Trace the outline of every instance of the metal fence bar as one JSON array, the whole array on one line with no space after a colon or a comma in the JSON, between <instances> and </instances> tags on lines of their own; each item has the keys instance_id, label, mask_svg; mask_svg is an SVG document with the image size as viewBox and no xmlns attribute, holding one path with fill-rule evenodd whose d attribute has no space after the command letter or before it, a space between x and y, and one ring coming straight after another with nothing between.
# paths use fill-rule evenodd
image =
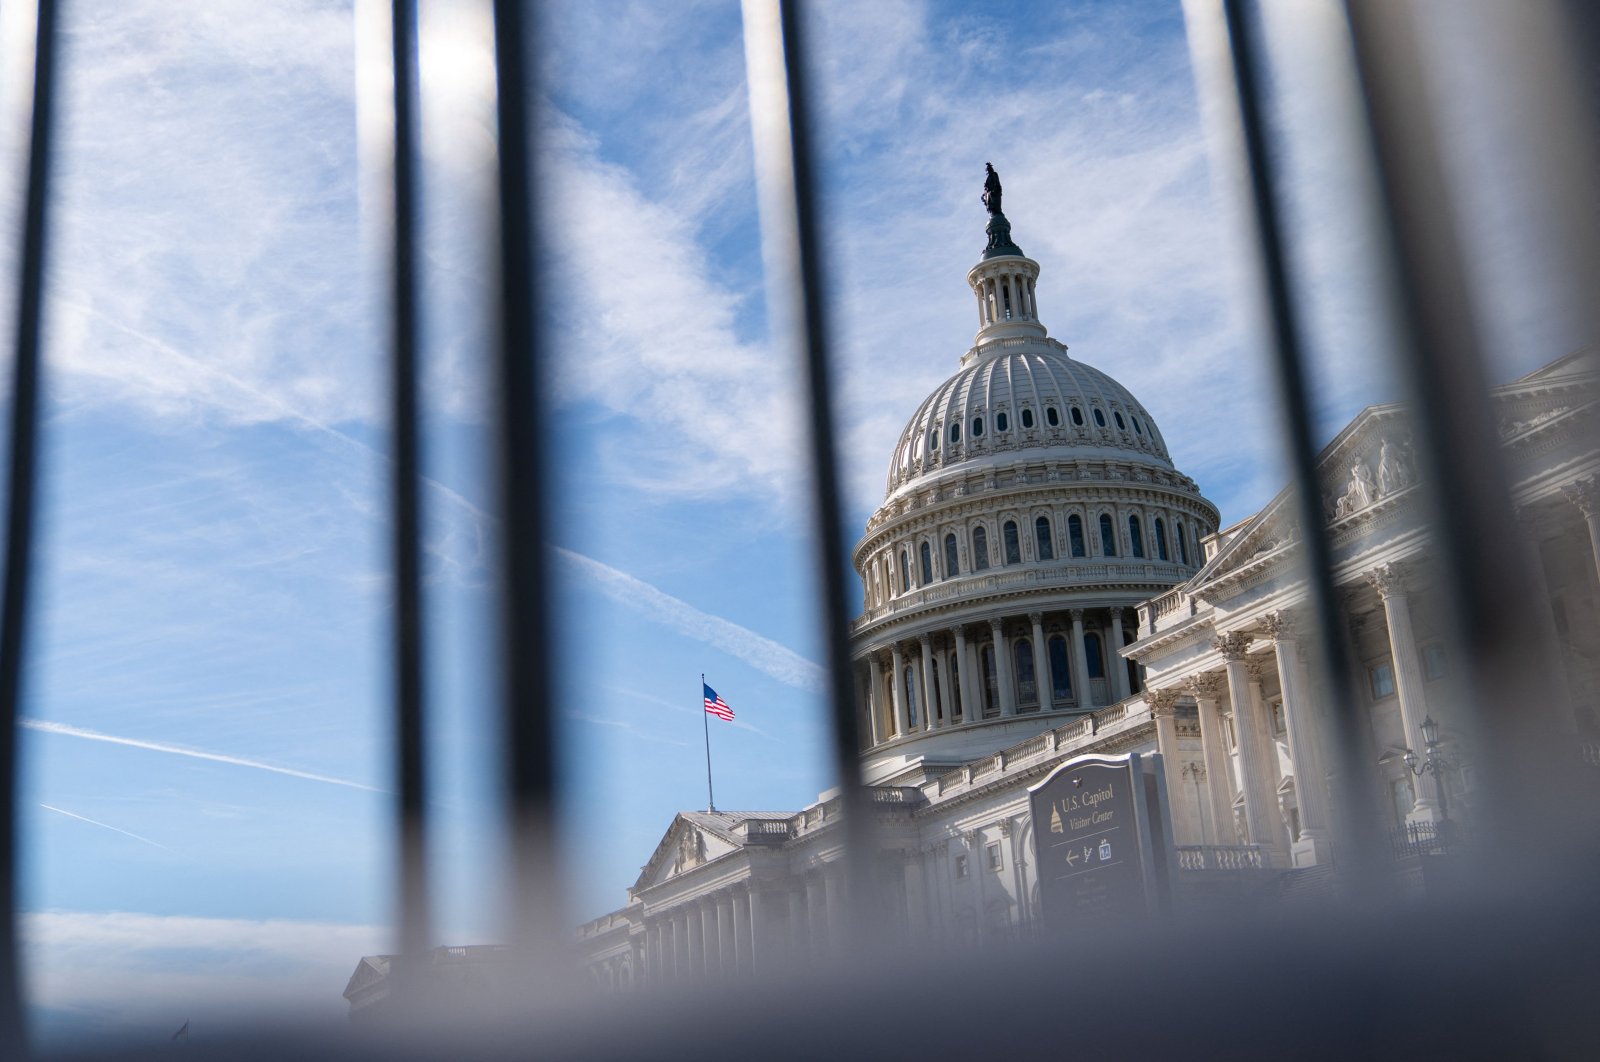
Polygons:
<instances>
[{"instance_id":1,"label":"metal fence bar","mask_svg":"<svg viewBox=\"0 0 1600 1062\"><path fill-rule=\"evenodd\" d=\"M873 866L872 810L860 778L860 732L849 650L850 597L845 582L849 568L844 534L832 402L833 388L829 349L831 333L821 270L820 210L813 150L814 106L810 89L802 5L784 0L746 0L743 13L753 110L769 103L774 114L757 116L758 179L768 183L763 208L775 325L792 329L791 343L806 372L808 457L811 466L813 555L827 683L825 690L832 726L832 759L839 788L844 829L847 918L857 945L881 931ZM762 138L762 127L782 128L785 135Z\"/></svg>"},{"instance_id":2,"label":"metal fence bar","mask_svg":"<svg viewBox=\"0 0 1600 1062\"><path fill-rule=\"evenodd\" d=\"M1290 274L1288 237L1279 210L1282 179L1267 141L1264 91L1259 74L1263 58L1258 19L1243 0L1222 0L1240 134L1247 167L1257 265L1271 330L1271 350L1293 484L1317 648L1330 707L1326 724L1333 738L1338 797L1343 811L1341 862L1357 889L1376 888L1381 875L1381 832L1369 762L1372 742L1351 678L1350 658L1343 635L1344 623L1334 578L1332 548L1320 504L1321 490L1305 360L1303 329L1296 309Z\"/></svg>"},{"instance_id":3,"label":"metal fence bar","mask_svg":"<svg viewBox=\"0 0 1600 1062\"><path fill-rule=\"evenodd\" d=\"M418 961L430 944L430 915L427 884L426 780L424 745L424 654L420 534L420 439L417 390L416 147L416 0L394 0L391 6L393 104L391 350L392 490L393 666L399 862L399 951L409 961Z\"/></svg>"},{"instance_id":4,"label":"metal fence bar","mask_svg":"<svg viewBox=\"0 0 1600 1062\"><path fill-rule=\"evenodd\" d=\"M1418 10L1409 6L1346 0L1356 72L1362 87L1378 187L1375 256L1384 268L1390 295L1397 361L1417 426L1417 447L1426 481L1444 617L1454 627L1469 677L1467 706L1483 750L1491 750L1498 766L1481 777L1487 796L1480 802L1502 858L1526 871L1554 857L1551 832L1526 829L1529 816L1576 813L1561 775L1578 766L1576 748L1570 758L1552 754L1570 742L1544 708L1554 702L1548 674L1531 636L1540 626L1520 550L1506 548L1521 537L1513 519L1509 483L1488 397L1488 379L1471 289L1465 275L1437 132L1437 109L1430 97ZM1513 62L1500 76L1554 77L1552 71L1516 70Z\"/></svg>"},{"instance_id":5,"label":"metal fence bar","mask_svg":"<svg viewBox=\"0 0 1600 1062\"><path fill-rule=\"evenodd\" d=\"M537 220L532 206L537 190L537 173L531 148L534 63L533 21L521 0L495 0L493 11L498 130L499 272L496 349L491 372L496 397L500 532L501 722L511 849L511 942L529 954L544 954L564 938L557 877L554 802L560 793L553 713L556 654L550 652L548 552L545 545L546 484L539 443L546 347L537 310L536 260Z\"/></svg>"},{"instance_id":6,"label":"metal fence bar","mask_svg":"<svg viewBox=\"0 0 1600 1062\"><path fill-rule=\"evenodd\" d=\"M32 573L38 467L37 452L41 367L41 329L52 118L56 9L55 0L38 0L33 87L22 253L20 261L13 380L4 588L0 603L0 832L0 857L5 861L0 876L0 1003L0 1056L21 1058L27 1050L22 1009L16 912L16 779L16 728L20 710Z\"/></svg>"}]
</instances>

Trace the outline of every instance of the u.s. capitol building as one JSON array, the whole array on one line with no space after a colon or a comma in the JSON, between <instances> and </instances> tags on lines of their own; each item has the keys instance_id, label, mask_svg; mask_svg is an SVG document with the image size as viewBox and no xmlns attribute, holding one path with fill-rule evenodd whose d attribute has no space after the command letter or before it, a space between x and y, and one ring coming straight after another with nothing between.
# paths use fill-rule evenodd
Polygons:
<instances>
[{"instance_id":1,"label":"u.s. capitol building","mask_svg":"<svg viewBox=\"0 0 1600 1062\"><path fill-rule=\"evenodd\" d=\"M1254 516L1220 529L1218 510L1174 463L1154 417L1125 387L1051 338L1040 317L1039 266L1013 242L992 173L987 248L968 274L980 327L957 369L916 409L890 457L885 496L853 553L865 607L853 626L853 660L864 746L860 755L896 919L918 940L983 947L1028 933L1041 919L1028 788L1080 755L1159 752L1180 881L1252 880L1254 890L1293 895L1325 885L1337 847L1317 702L1300 645L1304 587L1292 501L1286 491ZM1392 405L1366 408L1320 454L1327 522L1360 672L1356 686L1401 858L1450 809L1470 820L1473 765L1457 741L1448 696L1451 667L1428 589L1427 542L1404 410ZM714 975L825 958L842 943L840 802L827 794L800 812L683 811L675 817L619 909L580 927L579 953L592 978L606 987ZM1550 606L1541 636L1561 662L1561 710L1573 735L1593 733L1600 680L1600 458L1592 444L1600 376L1591 350L1565 357L1492 393L1524 526ZM1419 778L1405 758L1430 738L1454 760L1453 772Z\"/></svg>"}]
</instances>

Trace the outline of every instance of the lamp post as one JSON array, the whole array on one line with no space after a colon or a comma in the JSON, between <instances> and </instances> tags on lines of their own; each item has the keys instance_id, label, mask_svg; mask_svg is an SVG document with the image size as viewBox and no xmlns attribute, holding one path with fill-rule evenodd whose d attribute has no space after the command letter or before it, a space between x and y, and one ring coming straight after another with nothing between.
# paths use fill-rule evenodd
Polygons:
<instances>
[{"instance_id":1,"label":"lamp post","mask_svg":"<svg viewBox=\"0 0 1600 1062\"><path fill-rule=\"evenodd\" d=\"M1425 746L1425 757L1421 761L1414 750L1407 748L1403 757L1405 765L1413 775L1420 778L1424 774L1432 775L1435 781L1439 803L1441 827L1449 821L1444 773L1455 766L1439 752L1438 724L1430 716L1426 717L1421 725Z\"/></svg>"}]
</instances>

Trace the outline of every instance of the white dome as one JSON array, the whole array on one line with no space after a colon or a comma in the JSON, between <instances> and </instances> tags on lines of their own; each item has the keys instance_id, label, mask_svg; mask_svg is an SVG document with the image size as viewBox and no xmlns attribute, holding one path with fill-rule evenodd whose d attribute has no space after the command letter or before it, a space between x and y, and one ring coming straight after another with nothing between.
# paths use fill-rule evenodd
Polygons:
<instances>
[{"instance_id":1,"label":"white dome","mask_svg":"<svg viewBox=\"0 0 1600 1062\"><path fill-rule=\"evenodd\" d=\"M1103 372L1067 356L1065 347L1050 339L1014 339L1004 343L1021 349L970 354L963 368L937 388L921 405L900 436L888 471L887 496L916 479L974 461L1007 464L1019 450L1053 449L1066 459L1078 454L1102 458L1117 450L1144 464L1173 469L1168 453L1154 420L1127 389Z\"/></svg>"}]
</instances>

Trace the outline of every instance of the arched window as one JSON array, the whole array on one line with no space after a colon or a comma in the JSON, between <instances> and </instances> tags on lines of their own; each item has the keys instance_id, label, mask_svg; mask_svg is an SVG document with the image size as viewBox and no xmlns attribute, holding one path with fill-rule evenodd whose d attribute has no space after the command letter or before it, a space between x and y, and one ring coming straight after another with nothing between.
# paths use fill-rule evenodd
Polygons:
<instances>
[{"instance_id":1,"label":"arched window","mask_svg":"<svg viewBox=\"0 0 1600 1062\"><path fill-rule=\"evenodd\" d=\"M904 678L909 726L914 730L919 724L919 715L915 677L913 667L908 664L904 670Z\"/></svg>"},{"instance_id":2,"label":"arched window","mask_svg":"<svg viewBox=\"0 0 1600 1062\"><path fill-rule=\"evenodd\" d=\"M1154 531L1158 556L1161 561L1166 561L1170 560L1164 521L1159 516L1154 519Z\"/></svg>"},{"instance_id":3,"label":"arched window","mask_svg":"<svg viewBox=\"0 0 1600 1062\"><path fill-rule=\"evenodd\" d=\"M951 717L960 716L965 720L965 708L961 686L958 654L952 653L949 660L950 685L953 710Z\"/></svg>"},{"instance_id":4,"label":"arched window","mask_svg":"<svg viewBox=\"0 0 1600 1062\"><path fill-rule=\"evenodd\" d=\"M993 643L988 643L982 649L980 655L983 674L983 689L984 693L982 713L985 717L998 713L998 695L995 652Z\"/></svg>"},{"instance_id":5,"label":"arched window","mask_svg":"<svg viewBox=\"0 0 1600 1062\"><path fill-rule=\"evenodd\" d=\"M929 447L930 451L935 451L939 450L940 440L938 429L934 429L929 432Z\"/></svg>"},{"instance_id":6,"label":"arched window","mask_svg":"<svg viewBox=\"0 0 1600 1062\"><path fill-rule=\"evenodd\" d=\"M1117 556L1116 537L1111 517L1107 514L1101 514L1099 518L1099 524L1102 552L1104 556L1113 557Z\"/></svg>"},{"instance_id":7,"label":"arched window","mask_svg":"<svg viewBox=\"0 0 1600 1062\"><path fill-rule=\"evenodd\" d=\"M1059 425L1059 415L1055 407L1051 406L1046 408L1046 419L1049 426L1054 427Z\"/></svg>"},{"instance_id":8,"label":"arched window","mask_svg":"<svg viewBox=\"0 0 1600 1062\"><path fill-rule=\"evenodd\" d=\"M920 547L921 577L920 585L929 585L933 580L932 572L931 553L929 544L925 540Z\"/></svg>"},{"instance_id":9,"label":"arched window","mask_svg":"<svg viewBox=\"0 0 1600 1062\"><path fill-rule=\"evenodd\" d=\"M944 577L948 579L959 573L958 553L956 536L952 533L948 533L944 540L944 560L945 564Z\"/></svg>"},{"instance_id":10,"label":"arched window","mask_svg":"<svg viewBox=\"0 0 1600 1062\"><path fill-rule=\"evenodd\" d=\"M1096 426L1103 428L1106 427L1106 421L1102 410L1098 408L1094 408L1092 412Z\"/></svg>"},{"instance_id":11,"label":"arched window","mask_svg":"<svg viewBox=\"0 0 1600 1062\"><path fill-rule=\"evenodd\" d=\"M1048 644L1053 698L1058 702L1071 697L1070 663L1066 639L1060 636L1050 637Z\"/></svg>"},{"instance_id":12,"label":"arched window","mask_svg":"<svg viewBox=\"0 0 1600 1062\"><path fill-rule=\"evenodd\" d=\"M1114 412L1115 421L1119 430L1126 430L1126 423L1123 416L1120 412Z\"/></svg>"},{"instance_id":13,"label":"arched window","mask_svg":"<svg viewBox=\"0 0 1600 1062\"><path fill-rule=\"evenodd\" d=\"M1013 642L1014 668L1016 679L1017 703L1025 704L1038 704L1038 694L1032 649L1029 639L1021 638Z\"/></svg>"},{"instance_id":14,"label":"arched window","mask_svg":"<svg viewBox=\"0 0 1600 1062\"><path fill-rule=\"evenodd\" d=\"M1076 514L1071 514L1068 519L1068 528L1070 552L1072 557L1086 557L1086 546L1082 518Z\"/></svg>"},{"instance_id":15,"label":"arched window","mask_svg":"<svg viewBox=\"0 0 1600 1062\"><path fill-rule=\"evenodd\" d=\"M1101 641L1099 635L1095 633L1087 633L1084 639L1087 664L1088 678L1104 678L1104 663L1101 651Z\"/></svg>"},{"instance_id":16,"label":"arched window","mask_svg":"<svg viewBox=\"0 0 1600 1062\"><path fill-rule=\"evenodd\" d=\"M986 570L989 566L986 529L979 525L972 530L973 568L975 570Z\"/></svg>"},{"instance_id":17,"label":"arched window","mask_svg":"<svg viewBox=\"0 0 1600 1062\"><path fill-rule=\"evenodd\" d=\"M1005 563L1009 565L1021 563L1018 525L1013 521L1007 520L1003 527L1003 534L1005 557Z\"/></svg>"},{"instance_id":18,"label":"arched window","mask_svg":"<svg viewBox=\"0 0 1600 1062\"><path fill-rule=\"evenodd\" d=\"M1131 418L1135 432L1141 436L1144 435L1140 419L1136 416Z\"/></svg>"},{"instance_id":19,"label":"arched window","mask_svg":"<svg viewBox=\"0 0 1600 1062\"><path fill-rule=\"evenodd\" d=\"M902 588L902 592L908 592L910 589L910 566L908 555L904 549L900 554L900 569Z\"/></svg>"},{"instance_id":20,"label":"arched window","mask_svg":"<svg viewBox=\"0 0 1600 1062\"><path fill-rule=\"evenodd\" d=\"M933 685L930 692L930 720L936 721L946 716L943 707L943 684L940 677L940 668L937 656L931 662L932 681Z\"/></svg>"},{"instance_id":21,"label":"arched window","mask_svg":"<svg viewBox=\"0 0 1600 1062\"><path fill-rule=\"evenodd\" d=\"M1183 526L1181 522L1175 522L1174 530L1174 534L1177 544L1180 561L1183 565L1188 566L1190 562L1187 548L1187 544Z\"/></svg>"},{"instance_id":22,"label":"arched window","mask_svg":"<svg viewBox=\"0 0 1600 1062\"><path fill-rule=\"evenodd\" d=\"M982 436L984 431L984 420L980 417L972 419L971 428L971 434L974 439Z\"/></svg>"},{"instance_id":23,"label":"arched window","mask_svg":"<svg viewBox=\"0 0 1600 1062\"><path fill-rule=\"evenodd\" d=\"M949 427L949 440L952 444L959 443L961 434L960 423L952 423Z\"/></svg>"},{"instance_id":24,"label":"arched window","mask_svg":"<svg viewBox=\"0 0 1600 1062\"><path fill-rule=\"evenodd\" d=\"M1078 406L1073 406L1070 411L1073 424L1080 427L1084 425L1084 418L1081 410Z\"/></svg>"},{"instance_id":25,"label":"arched window","mask_svg":"<svg viewBox=\"0 0 1600 1062\"><path fill-rule=\"evenodd\" d=\"M995 425L997 431L1004 432L1008 430L1008 415L1004 412L998 412L995 417Z\"/></svg>"},{"instance_id":26,"label":"arched window","mask_svg":"<svg viewBox=\"0 0 1600 1062\"><path fill-rule=\"evenodd\" d=\"M1033 413L1030 408L1023 408L1021 412L1021 424L1024 429L1030 429L1034 427L1035 421Z\"/></svg>"},{"instance_id":27,"label":"arched window","mask_svg":"<svg viewBox=\"0 0 1600 1062\"><path fill-rule=\"evenodd\" d=\"M1053 548L1051 528L1048 518L1041 516L1036 518L1035 525L1036 552L1039 560L1053 560Z\"/></svg>"},{"instance_id":28,"label":"arched window","mask_svg":"<svg viewBox=\"0 0 1600 1062\"><path fill-rule=\"evenodd\" d=\"M1129 526L1131 555L1136 558L1143 558L1145 555L1141 523L1137 515L1130 514L1128 520Z\"/></svg>"}]
</instances>

